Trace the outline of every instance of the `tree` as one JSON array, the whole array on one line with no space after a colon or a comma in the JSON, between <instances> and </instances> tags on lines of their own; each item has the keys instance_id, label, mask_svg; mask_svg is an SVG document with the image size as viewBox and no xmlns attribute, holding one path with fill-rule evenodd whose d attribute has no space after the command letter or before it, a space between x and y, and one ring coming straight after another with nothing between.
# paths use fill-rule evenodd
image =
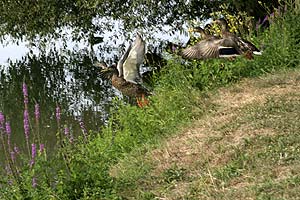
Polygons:
<instances>
[{"instance_id":1,"label":"tree","mask_svg":"<svg viewBox=\"0 0 300 200\"><path fill-rule=\"evenodd\" d=\"M245 10L256 18L262 17L267 12L258 1L249 0L245 1L231 0L227 0L223 1L219 0L162 0L160 1L150 0L59 0L2 0L0 3L0 36L4 37L7 33L16 39L23 39L24 37L31 40L38 37L61 37L62 30L66 27L71 27L73 31L72 35L74 39L80 39L96 33L101 33L114 27L116 21L120 21L123 26L119 30L123 32L137 28L139 29L158 28L168 25L176 29L180 29L186 20L197 18L202 19L209 18L211 12L218 11L220 5L224 3L228 4L230 9L233 13L241 10ZM268 8L278 5L278 1L274 0L270 1L265 1L265 6Z\"/></svg>"}]
</instances>

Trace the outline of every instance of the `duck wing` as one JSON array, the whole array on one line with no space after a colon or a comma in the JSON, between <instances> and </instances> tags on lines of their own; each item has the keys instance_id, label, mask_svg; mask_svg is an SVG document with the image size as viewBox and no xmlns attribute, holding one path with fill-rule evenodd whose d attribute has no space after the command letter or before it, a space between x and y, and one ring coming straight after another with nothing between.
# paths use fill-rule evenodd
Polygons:
<instances>
[{"instance_id":1,"label":"duck wing","mask_svg":"<svg viewBox=\"0 0 300 200\"><path fill-rule=\"evenodd\" d=\"M219 45L217 41L220 39L212 38L208 38L203 40L202 40L194 45L184 49L181 54L184 58L193 59L199 59L216 58L219 56L218 49L219 49Z\"/></svg>"},{"instance_id":2,"label":"duck wing","mask_svg":"<svg viewBox=\"0 0 300 200\"><path fill-rule=\"evenodd\" d=\"M127 49L124 54L118 62L117 64L118 76L121 77L123 76L123 65L125 61L128 57L130 51L132 47L131 43L130 43Z\"/></svg>"},{"instance_id":3,"label":"duck wing","mask_svg":"<svg viewBox=\"0 0 300 200\"><path fill-rule=\"evenodd\" d=\"M225 55L229 56L238 54L236 47L237 46L235 42L227 38L220 38L213 36L199 42L195 45L187 48L182 51L182 53L183 57L191 59L201 59L216 58L223 57L223 54L227 54Z\"/></svg>"},{"instance_id":4,"label":"duck wing","mask_svg":"<svg viewBox=\"0 0 300 200\"><path fill-rule=\"evenodd\" d=\"M130 82L135 83L141 82L141 77L139 72L139 68L142 63L143 63L145 54L145 42L138 33L135 41L133 45L128 54L128 56L123 65L123 72L124 78L125 80Z\"/></svg>"},{"instance_id":5,"label":"duck wing","mask_svg":"<svg viewBox=\"0 0 300 200\"><path fill-rule=\"evenodd\" d=\"M202 50L201 51L202 45L200 45L200 42L198 43L197 44L184 49L181 53L182 57L189 59L203 59Z\"/></svg>"}]
</instances>

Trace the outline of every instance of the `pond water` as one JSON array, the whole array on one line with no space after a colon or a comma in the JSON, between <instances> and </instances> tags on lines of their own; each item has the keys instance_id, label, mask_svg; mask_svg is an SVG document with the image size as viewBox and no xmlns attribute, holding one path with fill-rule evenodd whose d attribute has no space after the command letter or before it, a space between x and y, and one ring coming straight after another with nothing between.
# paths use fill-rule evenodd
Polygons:
<instances>
[{"instance_id":1,"label":"pond water","mask_svg":"<svg viewBox=\"0 0 300 200\"><path fill-rule=\"evenodd\" d=\"M21 150L26 148L23 119L24 111L24 99L22 91L22 84L26 83L28 89L29 107L28 105L29 114L30 130L29 143L37 143L37 135L40 135L40 141L45 144L48 149L56 145L56 134L58 130L63 131L66 126L72 134L77 134L82 132L82 124L84 124L85 129L95 133L101 132L101 128L106 122L109 116L109 111L114 97L122 95L118 91L111 86L110 82L100 77L99 69L93 65L95 58L102 59L105 57L110 60L118 56L118 52L103 56L101 52L94 51L86 44L69 42L67 45L61 45L57 42L47 48L46 50L40 51L33 47L28 48L27 42L22 42L18 44L11 43L0 47L0 110L5 116L6 121L10 122L12 132L11 135L12 145L17 145ZM35 116L34 112L36 103L40 106L40 119L38 125L35 121ZM61 113L61 118L59 126L56 119L56 107L60 107ZM179 38L177 33L173 38ZM3 149L0 147L0 154ZM122 51L117 48L116 51ZM117 46L120 44L113 44Z\"/></svg>"},{"instance_id":2,"label":"pond water","mask_svg":"<svg viewBox=\"0 0 300 200\"><path fill-rule=\"evenodd\" d=\"M35 53L28 50L25 46L21 45L1 49L0 84L0 110L5 116L6 121L10 122L12 132L11 137L13 145L16 144L19 148L24 149L26 144L23 125L24 99L22 91L22 85L24 82L28 86L30 130L30 143L36 142L33 137L37 138L37 133L38 129L42 141L48 147L52 147L56 142L56 135L58 128L55 112L56 112L56 107L60 107L61 113L60 130L67 126L71 132L78 133L81 128L79 124L83 124L87 130L91 130L98 132L107 119L112 98L118 94L115 89L111 87L109 81L102 80L99 75L99 69L93 66L93 61L90 56L90 52L86 49L74 50L69 50L65 49L64 51L52 49L47 52L43 52ZM35 104L39 104L41 117L38 126L35 122L34 108ZM20 58L18 53L23 54Z\"/></svg>"}]
</instances>

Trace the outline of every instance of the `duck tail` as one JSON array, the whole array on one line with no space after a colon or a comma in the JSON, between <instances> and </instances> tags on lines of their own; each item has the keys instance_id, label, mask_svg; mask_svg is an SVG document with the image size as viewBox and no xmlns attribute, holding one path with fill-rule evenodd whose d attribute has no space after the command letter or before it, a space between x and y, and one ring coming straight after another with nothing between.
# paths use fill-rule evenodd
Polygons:
<instances>
[{"instance_id":1,"label":"duck tail","mask_svg":"<svg viewBox=\"0 0 300 200\"><path fill-rule=\"evenodd\" d=\"M262 55L262 51L253 51L253 54L256 55Z\"/></svg>"}]
</instances>

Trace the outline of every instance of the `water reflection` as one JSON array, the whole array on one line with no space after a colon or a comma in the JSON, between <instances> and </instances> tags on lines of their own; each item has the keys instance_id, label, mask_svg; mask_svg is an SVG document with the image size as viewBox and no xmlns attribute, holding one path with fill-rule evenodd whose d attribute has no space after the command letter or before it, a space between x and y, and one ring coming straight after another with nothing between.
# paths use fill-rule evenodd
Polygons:
<instances>
[{"instance_id":1,"label":"water reflection","mask_svg":"<svg viewBox=\"0 0 300 200\"><path fill-rule=\"evenodd\" d=\"M106 33L104 35L104 42L93 46L92 47L86 44L73 42L63 37L59 40L33 43L23 42L16 44L8 42L8 46L0 49L0 111L4 113L7 121L10 121L12 132L12 143L17 145L22 149L26 149L23 122L23 117L24 107L22 89L22 83L24 82L28 85L30 122L31 130L30 143L36 142L34 134L39 130L41 137L41 141L46 142L46 147L51 147L55 146L56 140L56 134L58 130L57 123L55 117L55 109L58 104L62 111L60 131L66 126L75 134L82 132L78 121L83 121L87 130L92 130L100 133L102 125L107 121L112 98L121 94L114 89L108 81L101 79L98 68L93 66L95 56L100 60L104 60L110 64L115 61L125 49L127 42L124 38L118 38L118 34L110 34ZM41 119L38 130L34 121L34 107L37 102L40 106ZM161 43L155 43L146 35L148 52ZM168 35L147 33L155 37L162 38L159 41L170 39ZM179 33L172 36L173 40L182 37ZM2 150L0 147L0 155ZM10 58L7 63L7 58Z\"/></svg>"},{"instance_id":2,"label":"water reflection","mask_svg":"<svg viewBox=\"0 0 300 200\"><path fill-rule=\"evenodd\" d=\"M93 61L89 55L91 54L86 50L70 51L72 50L58 51L52 48L49 52L37 54L28 53L20 59L15 61L10 60L7 66L0 66L0 109L5 115L7 121L10 121L12 130L12 141L22 148L25 148L25 140L23 124L23 118L24 106L22 90L22 83L25 82L28 86L30 122L32 135L36 130L34 120L34 106L37 102L40 106L41 119L40 124L41 141L46 141L46 146L52 146L56 143L55 136L58 129L55 117L55 109L58 104L61 108L62 113L61 126L61 130L65 125L75 133L80 132L79 121L83 121L87 130L93 130L98 132L107 119L112 97L116 95L115 91L107 81L101 79L99 75L99 69L93 66ZM32 138L30 142L34 142Z\"/></svg>"}]
</instances>

